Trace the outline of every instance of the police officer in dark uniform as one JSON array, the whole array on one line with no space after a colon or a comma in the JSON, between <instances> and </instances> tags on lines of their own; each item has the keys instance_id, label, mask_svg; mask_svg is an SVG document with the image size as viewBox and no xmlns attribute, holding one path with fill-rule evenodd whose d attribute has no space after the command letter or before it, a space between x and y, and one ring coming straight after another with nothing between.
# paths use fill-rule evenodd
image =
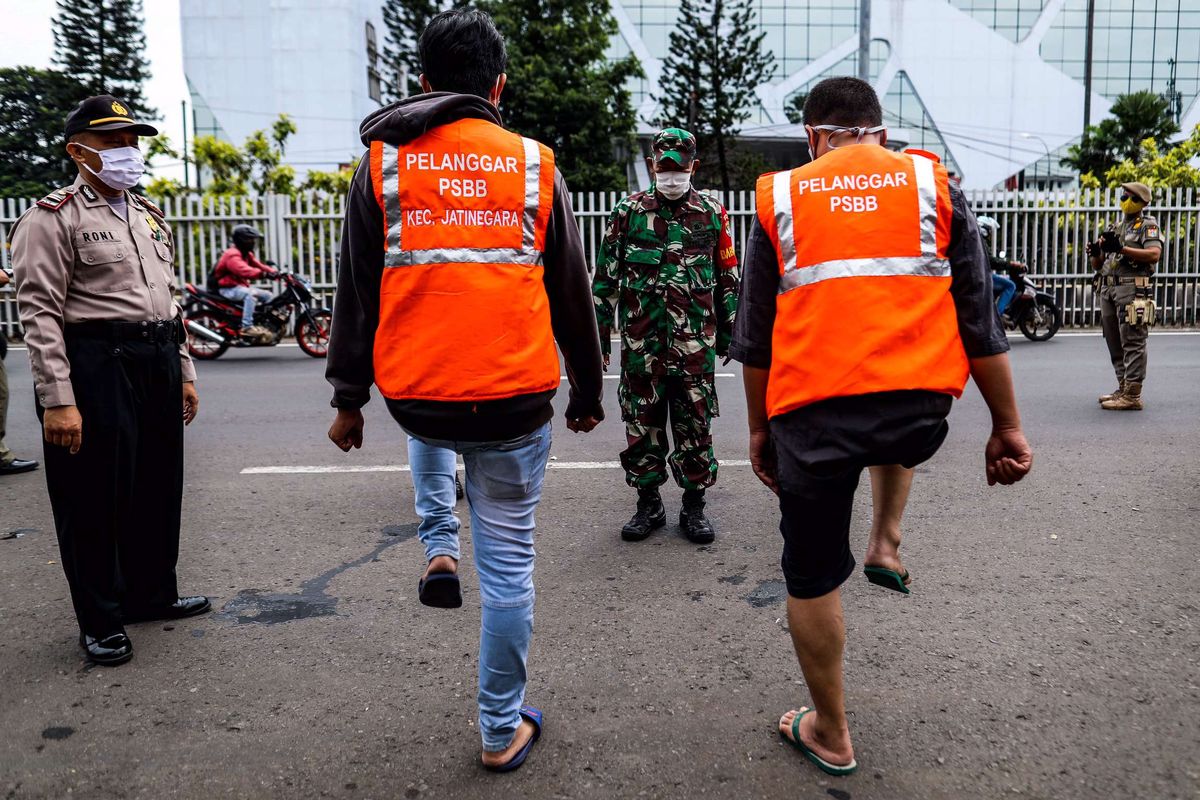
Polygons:
<instances>
[{"instance_id":1,"label":"police officer in dark uniform","mask_svg":"<svg viewBox=\"0 0 1200 800\"><path fill-rule=\"evenodd\" d=\"M110 666L130 660L133 651L123 623L192 616L211 609L207 597L179 597L176 582L183 476L183 426L194 419L198 406L194 369L186 349L181 310L175 299L174 242L160 209L132 192L145 169L137 137L157 135L156 129L133 119L126 104L108 94L85 99L65 120L66 151L80 170L75 184L54 191L22 215L12 236L12 253L20 318L25 329L44 439L45 467L62 560L80 630L80 643L91 661Z\"/></svg>"}]
</instances>

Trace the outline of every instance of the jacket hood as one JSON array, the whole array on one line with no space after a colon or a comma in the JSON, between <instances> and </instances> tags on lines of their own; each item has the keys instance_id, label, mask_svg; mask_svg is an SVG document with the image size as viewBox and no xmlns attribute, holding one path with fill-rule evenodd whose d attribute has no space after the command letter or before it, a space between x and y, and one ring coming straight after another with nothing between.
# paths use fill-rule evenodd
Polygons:
<instances>
[{"instance_id":1,"label":"jacket hood","mask_svg":"<svg viewBox=\"0 0 1200 800\"><path fill-rule=\"evenodd\" d=\"M363 144L369 148L371 141L380 141L393 146L400 146L422 135L433 128L466 118L476 118L502 125L502 120L497 108L479 96L446 92L431 92L404 99L383 107L366 117L360 125L360 134Z\"/></svg>"}]
</instances>

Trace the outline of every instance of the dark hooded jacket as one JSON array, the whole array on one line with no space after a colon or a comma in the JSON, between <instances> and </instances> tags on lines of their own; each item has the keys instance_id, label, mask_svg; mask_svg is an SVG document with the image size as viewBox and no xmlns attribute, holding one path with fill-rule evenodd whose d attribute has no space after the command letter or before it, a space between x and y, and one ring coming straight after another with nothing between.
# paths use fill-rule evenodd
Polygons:
<instances>
[{"instance_id":1,"label":"dark hooded jacket","mask_svg":"<svg viewBox=\"0 0 1200 800\"><path fill-rule=\"evenodd\" d=\"M382 215L370 181L369 158L364 156L353 178L347 200L326 377L334 389L333 407L356 410L368 402L374 378L373 348L378 323L385 250ZM586 259L565 181L557 169L544 257L544 278L554 335L565 362L570 389L566 418L603 417L601 356ZM390 413L407 431L425 438L461 441L503 441L525 436L551 419L553 390L478 403L409 400L386 400ZM359 128L364 146L377 140L397 147L436 127L469 117L502 124L497 108L478 96L434 92L399 101L368 116ZM448 324L443 335L454 337L455 329Z\"/></svg>"}]
</instances>

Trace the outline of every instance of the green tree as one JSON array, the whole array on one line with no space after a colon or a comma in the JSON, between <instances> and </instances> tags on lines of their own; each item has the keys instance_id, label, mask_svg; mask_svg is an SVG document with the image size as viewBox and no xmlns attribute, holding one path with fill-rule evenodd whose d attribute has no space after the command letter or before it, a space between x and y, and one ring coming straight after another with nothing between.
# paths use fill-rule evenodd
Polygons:
<instances>
[{"instance_id":1,"label":"green tree","mask_svg":"<svg viewBox=\"0 0 1200 800\"><path fill-rule=\"evenodd\" d=\"M1084 176L1083 183L1085 187L1098 188L1102 185L1115 188L1126 182L1142 182L1154 189L1165 188L1200 188L1200 169L1193 164L1200 156L1200 125L1197 125L1186 139L1163 151L1154 138L1148 138L1140 142L1138 159L1126 158L1105 172L1103 182L1089 174Z\"/></svg>"},{"instance_id":2,"label":"green tree","mask_svg":"<svg viewBox=\"0 0 1200 800\"><path fill-rule=\"evenodd\" d=\"M801 124L803 121L803 108L807 98L807 93L797 93L789 99L784 109L785 114L788 120L793 124Z\"/></svg>"},{"instance_id":3,"label":"green tree","mask_svg":"<svg viewBox=\"0 0 1200 800\"><path fill-rule=\"evenodd\" d=\"M1120 95L1110 109L1111 117L1087 129L1080 144L1071 146L1066 157L1061 160L1062 165L1077 171L1082 175L1101 176L1123 160L1139 161L1141 155L1141 143L1148 138L1165 141L1179 131L1167 99L1149 89L1133 93Z\"/></svg>"},{"instance_id":4,"label":"green tree","mask_svg":"<svg viewBox=\"0 0 1200 800\"><path fill-rule=\"evenodd\" d=\"M694 133L706 151L715 148L721 187L726 191L732 190L733 143L743 123L751 117L756 87L772 77L775 67L775 55L762 47L766 34L758 24L755 10L756 0L682 0L678 18L670 34L668 56L664 62L659 101L664 111L663 124L682 124Z\"/></svg>"},{"instance_id":5,"label":"green tree","mask_svg":"<svg viewBox=\"0 0 1200 800\"><path fill-rule=\"evenodd\" d=\"M616 27L607 0L482 0L477 6L491 13L508 47L507 87L500 103L508 128L545 143L555 151L557 164L573 190L624 190L627 185L625 164L632 146L636 119L627 82L642 75L640 64L633 55L612 61L605 56Z\"/></svg>"},{"instance_id":6,"label":"green tree","mask_svg":"<svg viewBox=\"0 0 1200 800\"><path fill-rule=\"evenodd\" d=\"M147 149L149 158L161 156L177 160L185 159L207 173L204 196L225 197L272 193L294 195L297 189L295 168L283 163L287 140L298 130L288 115L280 114L269 129L253 131L241 147L212 136L203 136L195 138L191 154L179 153L164 135L152 139ZM177 196L188 193L189 189L174 179L156 178L147 187L147 193L159 197Z\"/></svg>"},{"instance_id":7,"label":"green tree","mask_svg":"<svg viewBox=\"0 0 1200 800\"><path fill-rule=\"evenodd\" d=\"M206 170L208 178L203 194L207 197L238 197L253 194L281 194L293 197L304 191L343 196L348 191L358 159L352 158L346 168L328 171L310 170L304 181L298 184L295 168L283 163L287 141L297 131L294 122L285 115L280 115L269 129L252 132L241 148L208 135L195 140L192 153L180 153L165 135L150 140L146 149L148 160L161 157L177 161L185 160ZM192 189L176 179L160 177L150 180L145 190L150 196L160 198L187 196Z\"/></svg>"},{"instance_id":8,"label":"green tree","mask_svg":"<svg viewBox=\"0 0 1200 800\"><path fill-rule=\"evenodd\" d=\"M447 9L465 6L468 0L385 0L382 9L383 20L386 31L383 48L385 67L384 98L389 102L420 92L418 78L422 70L417 45L420 34L434 16Z\"/></svg>"},{"instance_id":9,"label":"green tree","mask_svg":"<svg viewBox=\"0 0 1200 800\"><path fill-rule=\"evenodd\" d=\"M0 151L5 155L0 161L0 195L12 197L41 196L55 188L72 183L77 171L64 150L63 128L66 115L87 92L75 79L57 71L18 66L0 69Z\"/></svg>"},{"instance_id":10,"label":"green tree","mask_svg":"<svg viewBox=\"0 0 1200 800\"><path fill-rule=\"evenodd\" d=\"M141 115L153 117L156 113L145 100L143 85L150 76L149 63L145 56L146 43L143 28L143 10L141 0L57 0L57 14L53 22L54 64L84 85L88 95L109 93L124 99Z\"/></svg>"},{"instance_id":11,"label":"green tree","mask_svg":"<svg viewBox=\"0 0 1200 800\"><path fill-rule=\"evenodd\" d=\"M306 192L314 192L329 195L344 195L348 193L353 175L360 161L356 157L347 167L334 171L311 171L307 174L306 179L300 190Z\"/></svg>"}]
</instances>

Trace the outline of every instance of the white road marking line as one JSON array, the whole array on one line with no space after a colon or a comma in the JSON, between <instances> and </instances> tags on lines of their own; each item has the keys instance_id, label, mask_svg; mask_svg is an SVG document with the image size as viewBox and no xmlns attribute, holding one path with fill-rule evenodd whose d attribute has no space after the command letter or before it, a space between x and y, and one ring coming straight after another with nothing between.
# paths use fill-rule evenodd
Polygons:
<instances>
[{"instance_id":1,"label":"white road marking line","mask_svg":"<svg viewBox=\"0 0 1200 800\"><path fill-rule=\"evenodd\" d=\"M715 373L713 377L720 378L731 378L738 377L733 373ZM602 376L604 380L619 380L621 376L618 374L606 374ZM560 382L568 380L566 375L560 375Z\"/></svg>"},{"instance_id":2,"label":"white road marking line","mask_svg":"<svg viewBox=\"0 0 1200 800\"><path fill-rule=\"evenodd\" d=\"M286 342L270 346L272 347L287 348L299 348L298 344L294 342ZM9 351L26 351L29 349L24 346L9 346ZM250 349L248 348L235 348L238 349ZM262 348L253 348L257 350Z\"/></svg>"},{"instance_id":3,"label":"white road marking line","mask_svg":"<svg viewBox=\"0 0 1200 800\"><path fill-rule=\"evenodd\" d=\"M240 474L247 475L314 474L341 474L411 472L410 465L341 465L319 466L276 466L250 467L242 469ZM548 469L596 470L601 469L620 469L623 465L618 461L599 461L565 462L551 461L547 465ZM719 460L720 466L733 467L745 467L750 465L749 460ZM459 464L458 469L463 470L463 466Z\"/></svg>"},{"instance_id":4,"label":"white road marking line","mask_svg":"<svg viewBox=\"0 0 1200 800\"><path fill-rule=\"evenodd\" d=\"M1097 337L1102 338L1103 335L1100 329L1086 331L1061 331L1052 338L1068 338ZM1152 328L1150 334L1152 337L1167 336L1200 336L1200 330L1174 331L1157 331ZM1009 338L1019 341L1026 339L1021 333L1009 331L1007 334ZM1040 342L1036 342L1033 344L1040 344Z\"/></svg>"},{"instance_id":5,"label":"white road marking line","mask_svg":"<svg viewBox=\"0 0 1200 800\"><path fill-rule=\"evenodd\" d=\"M1103 337L1099 328L1091 331L1061 331L1053 338ZM1200 330L1174 331L1151 330L1151 335L1155 337L1168 336L1200 336ZM28 347L12 345L8 348L15 352L22 352L27 351ZM1023 335L1013 332L1007 332L1008 337L1019 340L1024 339ZM274 347L295 348L299 346L295 343L282 343ZM715 377L736 377L731 373L717 373ZM618 376L605 376L605 379L613 380L618 379ZM565 376L561 378L565 380Z\"/></svg>"}]
</instances>

